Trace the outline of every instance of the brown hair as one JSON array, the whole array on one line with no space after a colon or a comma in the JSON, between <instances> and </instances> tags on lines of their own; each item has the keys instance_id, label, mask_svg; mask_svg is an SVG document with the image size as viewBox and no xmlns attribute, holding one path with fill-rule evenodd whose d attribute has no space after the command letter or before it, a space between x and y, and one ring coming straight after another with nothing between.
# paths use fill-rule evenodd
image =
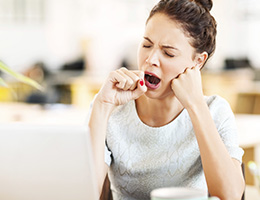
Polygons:
<instances>
[{"instance_id":1,"label":"brown hair","mask_svg":"<svg viewBox=\"0 0 260 200\"><path fill-rule=\"evenodd\" d=\"M214 18L210 13L212 6L212 0L160 0L154 7L151 11L146 23L147 23L151 17L157 13L161 13L167 15L171 19L177 22L181 27L184 31L185 34L191 38L191 45L196 49L196 53L201 53L205 51L208 53L208 58L212 55L215 50L216 42L216 28L217 24Z\"/></svg>"}]
</instances>

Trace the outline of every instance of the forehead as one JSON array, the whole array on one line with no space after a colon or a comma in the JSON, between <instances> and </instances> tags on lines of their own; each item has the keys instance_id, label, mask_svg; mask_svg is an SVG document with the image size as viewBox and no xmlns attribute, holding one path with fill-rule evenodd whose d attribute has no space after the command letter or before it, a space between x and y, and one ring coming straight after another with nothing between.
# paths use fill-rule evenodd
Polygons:
<instances>
[{"instance_id":1,"label":"forehead","mask_svg":"<svg viewBox=\"0 0 260 200\"><path fill-rule=\"evenodd\" d=\"M190 42L190 38L186 36L185 32L177 22L171 19L167 16L165 14L157 13L148 20L145 30L145 36L149 37L151 40L155 40L154 42L164 43L168 43L176 45L181 45L181 44L190 46L191 48Z\"/></svg>"}]
</instances>

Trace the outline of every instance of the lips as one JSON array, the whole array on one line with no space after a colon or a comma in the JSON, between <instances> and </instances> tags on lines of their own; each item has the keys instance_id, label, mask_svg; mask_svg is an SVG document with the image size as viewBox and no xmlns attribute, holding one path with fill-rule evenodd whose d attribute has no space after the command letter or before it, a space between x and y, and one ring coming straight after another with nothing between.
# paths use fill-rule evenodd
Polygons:
<instances>
[{"instance_id":1,"label":"lips","mask_svg":"<svg viewBox=\"0 0 260 200\"><path fill-rule=\"evenodd\" d=\"M146 84L147 88L152 89L157 89L160 85L161 79L156 75L150 72L145 72L145 86Z\"/></svg>"}]
</instances>

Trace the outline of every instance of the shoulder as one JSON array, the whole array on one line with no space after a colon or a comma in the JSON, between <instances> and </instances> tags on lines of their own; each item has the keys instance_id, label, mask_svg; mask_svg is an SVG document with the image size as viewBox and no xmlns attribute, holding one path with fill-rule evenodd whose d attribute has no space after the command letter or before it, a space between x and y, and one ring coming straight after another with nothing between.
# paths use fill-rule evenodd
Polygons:
<instances>
[{"instance_id":1,"label":"shoulder","mask_svg":"<svg viewBox=\"0 0 260 200\"><path fill-rule=\"evenodd\" d=\"M228 102L223 98L217 95L212 95L214 96L204 96L204 98L209 108L212 112L217 112L221 110L223 110L221 111L227 110L232 112L231 108Z\"/></svg>"},{"instance_id":2,"label":"shoulder","mask_svg":"<svg viewBox=\"0 0 260 200\"><path fill-rule=\"evenodd\" d=\"M235 124L235 119L234 114L232 110L228 101L221 97L217 95L212 95L214 96L206 96L204 97L206 102L208 106L213 119L218 127L220 128L221 127L224 125L229 126L234 126Z\"/></svg>"}]
</instances>

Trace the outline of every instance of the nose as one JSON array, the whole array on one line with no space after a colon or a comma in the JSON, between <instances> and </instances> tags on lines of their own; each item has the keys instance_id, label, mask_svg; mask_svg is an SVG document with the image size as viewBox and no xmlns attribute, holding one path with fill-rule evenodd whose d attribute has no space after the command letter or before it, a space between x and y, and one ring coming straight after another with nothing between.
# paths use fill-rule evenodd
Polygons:
<instances>
[{"instance_id":1,"label":"nose","mask_svg":"<svg viewBox=\"0 0 260 200\"><path fill-rule=\"evenodd\" d=\"M153 50L153 52L152 50L149 56L146 60L146 63L150 64L149 65L158 67L160 66L159 57L157 50Z\"/></svg>"}]
</instances>

